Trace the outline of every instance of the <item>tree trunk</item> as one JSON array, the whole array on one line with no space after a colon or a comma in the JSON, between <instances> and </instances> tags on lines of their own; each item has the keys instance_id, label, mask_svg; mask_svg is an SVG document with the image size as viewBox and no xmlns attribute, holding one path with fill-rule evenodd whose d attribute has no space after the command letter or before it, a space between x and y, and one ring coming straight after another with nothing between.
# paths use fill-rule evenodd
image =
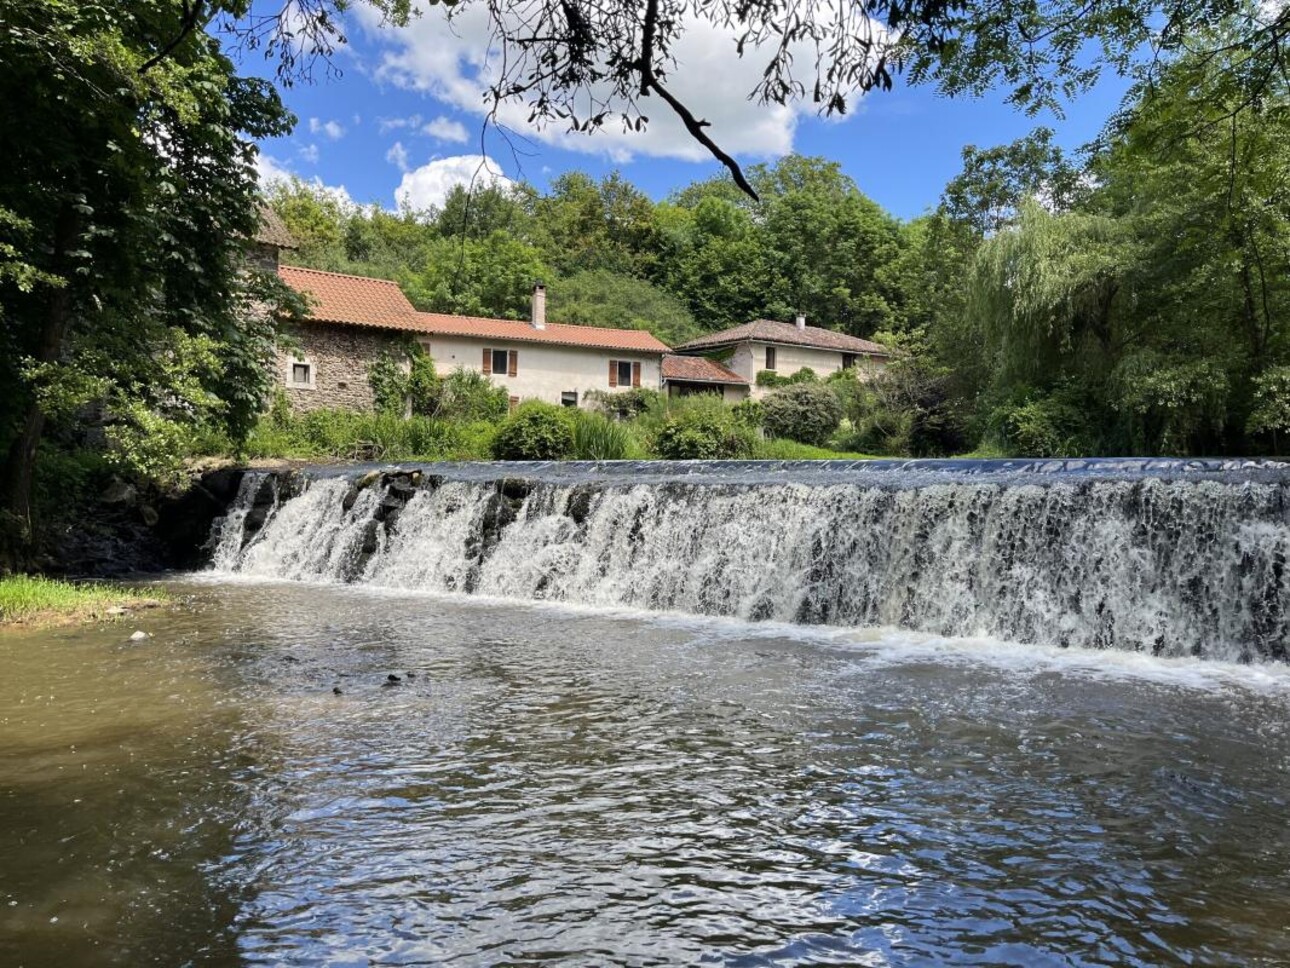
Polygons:
<instances>
[{"instance_id":1,"label":"tree trunk","mask_svg":"<svg viewBox=\"0 0 1290 968\"><path fill-rule=\"evenodd\" d=\"M11 525L20 529L9 555L13 557L22 546L29 543L31 535L31 498L36 458L45 423L45 415L34 397L28 407L19 433L11 444L4 472L4 494ZM72 314L72 298L69 285L51 289L34 358L41 363L55 362L59 357ZM55 225L52 256L50 270L66 279L66 255L79 234L79 217L70 203L65 201L61 207Z\"/></svg>"}]
</instances>

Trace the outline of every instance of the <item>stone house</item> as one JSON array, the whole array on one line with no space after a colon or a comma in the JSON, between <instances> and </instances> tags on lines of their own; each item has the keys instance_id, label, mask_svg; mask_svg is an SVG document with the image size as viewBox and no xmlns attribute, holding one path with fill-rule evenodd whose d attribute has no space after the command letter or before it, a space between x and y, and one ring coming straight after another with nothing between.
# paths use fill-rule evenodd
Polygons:
<instances>
[{"instance_id":1,"label":"stone house","mask_svg":"<svg viewBox=\"0 0 1290 968\"><path fill-rule=\"evenodd\" d=\"M891 352L878 343L807 324L805 316L798 315L794 324L762 319L692 340L676 348L677 354L716 361L748 384L752 398L759 399L773 387L757 385L757 375L764 371L786 378L808 366L821 380L842 369L858 368L862 379L877 372L891 359Z\"/></svg>"},{"instance_id":2,"label":"stone house","mask_svg":"<svg viewBox=\"0 0 1290 968\"><path fill-rule=\"evenodd\" d=\"M395 282L282 265L279 277L311 300L310 313L279 351L279 373L290 403L298 411L334 407L365 410L375 405L368 377L370 367L386 355L402 355L409 340L415 340L429 353L440 375L463 369L480 371L507 391L513 405L528 398L569 406L581 405L590 390L617 392L636 387L661 388L661 363L669 348L647 331L564 325L545 320L545 289L535 286L530 321L519 321L417 312Z\"/></svg>"}]
</instances>

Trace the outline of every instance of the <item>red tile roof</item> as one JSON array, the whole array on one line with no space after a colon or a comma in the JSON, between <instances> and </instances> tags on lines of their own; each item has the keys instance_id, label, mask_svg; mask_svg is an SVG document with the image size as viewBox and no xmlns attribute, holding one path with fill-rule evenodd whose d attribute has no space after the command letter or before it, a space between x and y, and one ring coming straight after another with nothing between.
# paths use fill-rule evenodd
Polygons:
<instances>
[{"instance_id":1,"label":"red tile roof","mask_svg":"<svg viewBox=\"0 0 1290 968\"><path fill-rule=\"evenodd\" d=\"M830 330L807 325L802 331L795 324L763 319L758 319L746 324L692 340L675 348L680 351L701 350L748 340L806 346L849 353L888 357L892 354L888 349L877 343Z\"/></svg>"},{"instance_id":2,"label":"red tile roof","mask_svg":"<svg viewBox=\"0 0 1290 968\"><path fill-rule=\"evenodd\" d=\"M311 298L312 304L308 318L313 321L398 330L418 333L504 341L540 343L656 354L668 353L669 348L647 331L548 323L544 329L535 329L529 322L433 313L417 312L395 282L284 265L279 267L279 274L286 283Z\"/></svg>"},{"instance_id":3,"label":"red tile roof","mask_svg":"<svg viewBox=\"0 0 1290 968\"><path fill-rule=\"evenodd\" d=\"M749 382L717 361L701 357L665 355L662 362L662 375L664 382L688 382L747 385Z\"/></svg>"},{"instance_id":4,"label":"red tile roof","mask_svg":"<svg viewBox=\"0 0 1290 968\"><path fill-rule=\"evenodd\" d=\"M288 285L311 298L308 320L415 332L422 331L417 312L394 281L335 273L284 265L279 267L279 275Z\"/></svg>"},{"instance_id":5,"label":"red tile roof","mask_svg":"<svg viewBox=\"0 0 1290 968\"><path fill-rule=\"evenodd\" d=\"M646 330L618 329L550 323L543 329L536 329L529 322L433 313L417 313L422 332L440 335L506 341L530 342L657 354L669 353L669 347Z\"/></svg>"}]
</instances>

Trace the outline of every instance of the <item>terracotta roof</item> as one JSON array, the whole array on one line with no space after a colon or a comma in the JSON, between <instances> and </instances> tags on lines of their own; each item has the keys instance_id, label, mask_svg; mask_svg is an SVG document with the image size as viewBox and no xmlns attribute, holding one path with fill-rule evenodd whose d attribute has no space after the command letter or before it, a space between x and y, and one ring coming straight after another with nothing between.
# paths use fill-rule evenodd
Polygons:
<instances>
[{"instance_id":1,"label":"terracotta roof","mask_svg":"<svg viewBox=\"0 0 1290 968\"><path fill-rule=\"evenodd\" d=\"M748 381L743 378L717 361L702 357L671 355L665 355L662 361L662 377L665 382L691 382L748 385Z\"/></svg>"},{"instance_id":2,"label":"terracotta roof","mask_svg":"<svg viewBox=\"0 0 1290 968\"><path fill-rule=\"evenodd\" d=\"M669 352L669 347L646 330L618 329L550 323L543 329L536 329L528 322L433 313L418 313L420 331L433 334L523 342L529 342L661 354Z\"/></svg>"},{"instance_id":3,"label":"terracotta roof","mask_svg":"<svg viewBox=\"0 0 1290 968\"><path fill-rule=\"evenodd\" d=\"M288 285L310 297L312 304L307 318L313 321L418 332L424 330L418 319L418 314L394 281L349 275L284 265L279 267L279 275Z\"/></svg>"},{"instance_id":4,"label":"terracotta roof","mask_svg":"<svg viewBox=\"0 0 1290 968\"><path fill-rule=\"evenodd\" d=\"M815 347L848 353L889 356L891 352L881 345L870 341L814 326L806 326L804 330L798 330L795 324L763 319L758 319L743 325L701 337L683 344L675 349L683 352L710 348L748 340Z\"/></svg>"},{"instance_id":5,"label":"terracotta roof","mask_svg":"<svg viewBox=\"0 0 1290 968\"><path fill-rule=\"evenodd\" d=\"M259 227L254 237L255 241L282 249L298 249L298 244L276 212L269 205L261 204L259 208Z\"/></svg>"}]
</instances>

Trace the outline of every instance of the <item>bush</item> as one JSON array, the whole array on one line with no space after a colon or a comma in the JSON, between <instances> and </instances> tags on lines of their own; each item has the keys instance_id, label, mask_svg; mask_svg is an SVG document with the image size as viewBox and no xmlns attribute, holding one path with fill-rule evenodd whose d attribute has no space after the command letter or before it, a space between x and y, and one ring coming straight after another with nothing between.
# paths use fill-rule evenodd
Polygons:
<instances>
[{"instance_id":1,"label":"bush","mask_svg":"<svg viewBox=\"0 0 1290 968\"><path fill-rule=\"evenodd\" d=\"M762 401L764 430L772 437L782 437L817 446L824 445L840 424L842 417L842 406L836 394L826 386L815 383L801 383L774 391Z\"/></svg>"},{"instance_id":2,"label":"bush","mask_svg":"<svg viewBox=\"0 0 1290 968\"><path fill-rule=\"evenodd\" d=\"M442 382L437 377L432 359L422 346L414 340L410 340L399 351L385 353L368 367L368 380L374 396L376 408L379 412L401 415L410 407L413 414L432 415L438 408Z\"/></svg>"},{"instance_id":3,"label":"bush","mask_svg":"<svg viewBox=\"0 0 1290 968\"><path fill-rule=\"evenodd\" d=\"M529 401L520 405L501 425L492 442L492 456L501 460L536 461L557 460L569 457L574 449L573 419L565 408L537 401Z\"/></svg>"},{"instance_id":4,"label":"bush","mask_svg":"<svg viewBox=\"0 0 1290 968\"><path fill-rule=\"evenodd\" d=\"M596 461L629 459L634 456L635 447L631 435L624 425L611 420L602 414L596 412L576 411L573 416L573 457L578 460L591 460Z\"/></svg>"},{"instance_id":5,"label":"bush","mask_svg":"<svg viewBox=\"0 0 1290 968\"><path fill-rule=\"evenodd\" d=\"M478 371L459 368L440 380L439 395L433 415L440 418L472 421L487 420L497 421L506 417L509 407L509 398L506 388L494 385L489 378Z\"/></svg>"},{"instance_id":6,"label":"bush","mask_svg":"<svg viewBox=\"0 0 1290 968\"><path fill-rule=\"evenodd\" d=\"M805 383L813 383L818 382L818 376L811 367L803 367L787 377L771 370L760 370L756 375L755 382L757 386L764 388L780 388Z\"/></svg>"},{"instance_id":7,"label":"bush","mask_svg":"<svg viewBox=\"0 0 1290 968\"><path fill-rule=\"evenodd\" d=\"M989 416L991 435L1010 454L1033 457L1076 456L1093 451L1087 436L1087 417L1085 411L1075 404L1069 393L1060 390L1050 395L1031 395L1016 402L996 407Z\"/></svg>"},{"instance_id":8,"label":"bush","mask_svg":"<svg viewBox=\"0 0 1290 968\"><path fill-rule=\"evenodd\" d=\"M611 392L600 390L588 391L583 398L592 404L596 410L610 417L620 420L632 419L658 405L663 396L659 391L646 388L634 388L621 392Z\"/></svg>"},{"instance_id":9,"label":"bush","mask_svg":"<svg viewBox=\"0 0 1290 968\"><path fill-rule=\"evenodd\" d=\"M734 413L717 398L706 396L686 397L672 409L654 440L654 451L661 459L678 460L704 459L709 460L746 458L752 456L756 443L755 433L736 419Z\"/></svg>"},{"instance_id":10,"label":"bush","mask_svg":"<svg viewBox=\"0 0 1290 968\"><path fill-rule=\"evenodd\" d=\"M760 429L764 422L764 409L760 401L747 398L732 406L731 410L737 422L751 429Z\"/></svg>"}]
</instances>

